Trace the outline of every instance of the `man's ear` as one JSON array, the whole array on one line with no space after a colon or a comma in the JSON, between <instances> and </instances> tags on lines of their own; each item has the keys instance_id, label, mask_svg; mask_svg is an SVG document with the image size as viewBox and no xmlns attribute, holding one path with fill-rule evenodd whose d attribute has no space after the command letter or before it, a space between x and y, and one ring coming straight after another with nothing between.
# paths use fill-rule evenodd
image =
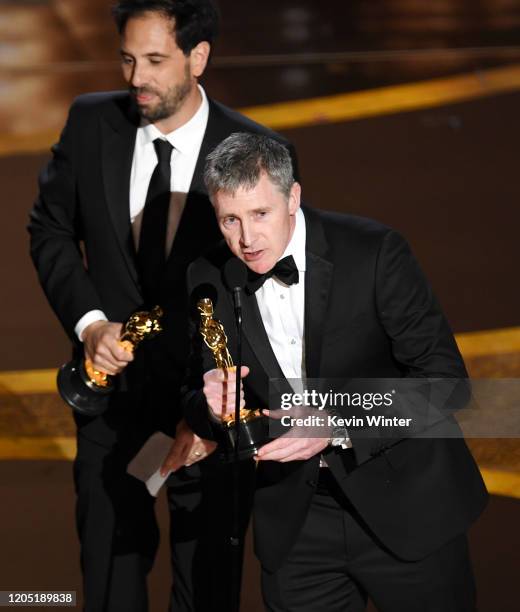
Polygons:
<instances>
[{"instance_id":1,"label":"man's ear","mask_svg":"<svg viewBox=\"0 0 520 612\"><path fill-rule=\"evenodd\" d=\"M301 199L301 185L295 181L292 186L291 189L288 202L290 215L294 215L300 207Z\"/></svg>"},{"instance_id":2,"label":"man's ear","mask_svg":"<svg viewBox=\"0 0 520 612\"><path fill-rule=\"evenodd\" d=\"M210 51L210 44L206 41L202 41L194 47L190 53L189 57L191 72L193 76L197 78L201 77L207 65L209 57Z\"/></svg>"}]
</instances>

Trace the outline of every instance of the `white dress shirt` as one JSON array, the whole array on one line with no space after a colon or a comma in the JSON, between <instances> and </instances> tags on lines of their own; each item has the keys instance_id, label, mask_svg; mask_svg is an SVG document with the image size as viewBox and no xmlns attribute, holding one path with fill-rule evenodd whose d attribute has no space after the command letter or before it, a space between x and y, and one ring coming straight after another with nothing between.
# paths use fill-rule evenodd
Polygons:
<instances>
[{"instance_id":1,"label":"white dress shirt","mask_svg":"<svg viewBox=\"0 0 520 612\"><path fill-rule=\"evenodd\" d=\"M166 256L171 248L182 212L184 208L207 125L209 113L209 104L203 88L198 85L201 96L201 103L197 111L188 122L165 136L154 124L144 123L137 129L130 180L130 207L129 211L134 239L137 249L143 212L151 176L158 161L153 142L157 138L162 138L168 141L173 147L171 158L171 197L166 242ZM82 334L88 325L98 320L107 320L106 315L100 310L92 310L83 315L75 327L75 333L81 341Z\"/></svg>"},{"instance_id":2,"label":"white dress shirt","mask_svg":"<svg viewBox=\"0 0 520 612\"><path fill-rule=\"evenodd\" d=\"M262 286L255 294L263 323L271 346L284 375L288 380L296 393L301 393L305 385L306 371L305 362L304 323L305 286L306 256L305 252L306 240L306 224L303 212L299 209L296 214L296 226L288 246L280 259L292 255L299 273L299 283L288 286L273 276L266 280ZM341 436L337 443L344 449L352 446L349 438ZM324 459L320 456L320 467L327 467Z\"/></svg>"},{"instance_id":3,"label":"white dress shirt","mask_svg":"<svg viewBox=\"0 0 520 612\"><path fill-rule=\"evenodd\" d=\"M288 379L300 379L305 378L304 347L304 315L306 258L305 254L306 234L305 216L299 208L296 214L296 222L294 231L288 246L280 259L292 255L299 273L299 282L289 286L273 276L267 279L262 286L255 294L264 326L274 353L284 375Z\"/></svg>"}]
</instances>

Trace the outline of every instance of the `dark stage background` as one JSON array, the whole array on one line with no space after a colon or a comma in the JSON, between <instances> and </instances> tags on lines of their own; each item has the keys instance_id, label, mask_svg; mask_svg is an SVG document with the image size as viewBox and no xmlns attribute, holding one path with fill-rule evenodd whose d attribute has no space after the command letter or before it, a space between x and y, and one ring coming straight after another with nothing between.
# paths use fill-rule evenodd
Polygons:
<instances>
[{"instance_id":1,"label":"dark stage background","mask_svg":"<svg viewBox=\"0 0 520 612\"><path fill-rule=\"evenodd\" d=\"M304 198L312 206L373 217L401 231L409 240L457 334L519 326L520 298L519 268L520 184L518 178L520 131L520 0L311 0L248 2L221 0L222 32L204 82L209 94L234 108L243 109L284 133L296 145L300 161ZM66 409L51 391L8 387L1 373L55 368L69 357L69 345L40 291L28 256L27 217L36 193L36 176L60 130L73 97L83 92L124 87L117 59L117 40L106 0L9 0L0 2L0 175L2 179L2 216L0 250L0 589L80 589L78 550L74 533L71 464L67 461L41 459L41 454L15 450L28 440L52 436L70 437L73 431ZM513 612L517 607L516 580L520 566L515 537L518 531L520 450L498 440L481 465L497 467L516 484L494 497L487 511L471 532L471 547L479 585L481 612ZM518 330L512 329L508 349L492 348L493 361L481 346L475 374L518 377L520 373ZM164 610L169 583L166 551L164 545L151 580L152 612ZM261 611L255 559L248 555L243 601L244 612ZM160 518L166 531L164 500L159 500Z\"/></svg>"}]
</instances>

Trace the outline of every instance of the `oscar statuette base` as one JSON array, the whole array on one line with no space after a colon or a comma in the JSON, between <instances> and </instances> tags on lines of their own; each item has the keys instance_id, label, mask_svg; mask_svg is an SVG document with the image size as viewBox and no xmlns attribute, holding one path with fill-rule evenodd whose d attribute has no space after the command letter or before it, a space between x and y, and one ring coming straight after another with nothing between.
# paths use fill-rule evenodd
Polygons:
<instances>
[{"instance_id":1,"label":"oscar statuette base","mask_svg":"<svg viewBox=\"0 0 520 612\"><path fill-rule=\"evenodd\" d=\"M239 427L238 457L240 461L250 459L258 453L259 448L269 441L269 431L268 418L257 411L250 411L250 415L240 420ZM227 423L227 437L228 447L226 450L226 455L231 461L234 456L237 434L234 421Z\"/></svg>"},{"instance_id":2,"label":"oscar statuette base","mask_svg":"<svg viewBox=\"0 0 520 612\"><path fill-rule=\"evenodd\" d=\"M109 403L109 397L115 386L111 381L107 386L102 387L94 384L90 379L85 370L83 359L75 359L63 365L58 371L57 380L57 386L61 397L74 411L84 416L98 416L102 414L107 410Z\"/></svg>"}]
</instances>

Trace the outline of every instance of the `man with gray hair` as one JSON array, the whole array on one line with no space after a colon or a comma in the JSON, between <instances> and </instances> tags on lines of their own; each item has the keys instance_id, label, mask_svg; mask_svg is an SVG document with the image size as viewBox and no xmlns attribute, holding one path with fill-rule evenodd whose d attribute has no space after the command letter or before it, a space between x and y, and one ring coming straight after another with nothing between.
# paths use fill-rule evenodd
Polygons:
<instances>
[{"instance_id":1,"label":"man with gray hair","mask_svg":"<svg viewBox=\"0 0 520 612\"><path fill-rule=\"evenodd\" d=\"M244 133L235 133L226 138L226 146L218 147L207 156L204 174L204 179L208 193L213 194L222 191L234 194L240 187L252 189L256 186L262 171L267 173L271 181L287 199L294 182L294 178L291 159L286 148L273 146L272 141L259 135L251 134L246 138Z\"/></svg>"},{"instance_id":2,"label":"man with gray hair","mask_svg":"<svg viewBox=\"0 0 520 612\"><path fill-rule=\"evenodd\" d=\"M241 133L229 136L208 157L204 176L224 242L190 265L187 276L189 289L195 297L203 287L215 296L215 315L226 328L230 353L236 354L237 340L231 295L222 280L222 268L233 255L246 263L249 276L242 300L243 330L243 387L246 406L269 406L268 379L331 378L464 378L468 376L448 324L405 240L398 233L372 220L300 207L301 186L292 179L291 162L285 148L266 136ZM342 427L330 437L299 438L283 435L258 450L254 508L255 548L262 566L262 589L268 611L361 612L369 595L381 612L475 612L475 591L465 532L482 510L488 496L476 465L463 439L361 439ZM199 346L194 350L192 374L183 399L187 422L204 439L218 438L218 420L235 409L235 374L215 369L210 351Z\"/></svg>"}]
</instances>

